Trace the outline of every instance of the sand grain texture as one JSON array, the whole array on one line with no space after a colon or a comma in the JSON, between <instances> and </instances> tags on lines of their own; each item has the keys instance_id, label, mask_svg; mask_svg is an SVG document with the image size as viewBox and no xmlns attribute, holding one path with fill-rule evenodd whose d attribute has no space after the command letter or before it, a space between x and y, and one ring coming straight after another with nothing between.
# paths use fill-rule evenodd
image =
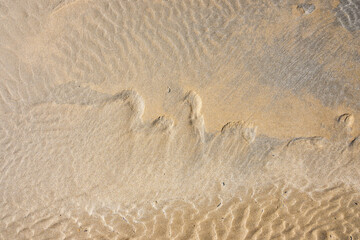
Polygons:
<instances>
[{"instance_id":1,"label":"sand grain texture","mask_svg":"<svg viewBox=\"0 0 360 240\"><path fill-rule=\"evenodd\" d=\"M259 1L237 0L230 1L118 0L0 0L0 239L273 239L360 239L360 5L358 0L324 1L267 0Z\"/></svg>"}]
</instances>

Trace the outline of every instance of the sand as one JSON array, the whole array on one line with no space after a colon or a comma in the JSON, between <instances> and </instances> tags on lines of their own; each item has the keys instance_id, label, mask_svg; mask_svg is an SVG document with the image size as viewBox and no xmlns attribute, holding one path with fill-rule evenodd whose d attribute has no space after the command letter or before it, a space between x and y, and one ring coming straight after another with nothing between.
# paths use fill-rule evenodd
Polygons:
<instances>
[{"instance_id":1,"label":"sand","mask_svg":"<svg viewBox=\"0 0 360 240\"><path fill-rule=\"evenodd\" d=\"M166 0L0 0L0 239L276 239L360 239L360 4L359 0L321 1L235 0L231 1L201 0L182 1Z\"/></svg>"}]
</instances>

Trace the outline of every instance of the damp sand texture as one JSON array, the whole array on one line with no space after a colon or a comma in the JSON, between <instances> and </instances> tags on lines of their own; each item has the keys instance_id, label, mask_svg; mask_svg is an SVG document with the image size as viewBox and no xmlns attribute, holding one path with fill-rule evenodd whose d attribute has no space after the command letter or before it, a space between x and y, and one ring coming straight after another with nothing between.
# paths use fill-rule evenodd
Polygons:
<instances>
[{"instance_id":1,"label":"damp sand texture","mask_svg":"<svg viewBox=\"0 0 360 240\"><path fill-rule=\"evenodd\" d=\"M0 0L0 239L259 239L346 239L353 240L360 239L360 3L356 0L336 1L220 0L133 0Z\"/></svg>"}]
</instances>

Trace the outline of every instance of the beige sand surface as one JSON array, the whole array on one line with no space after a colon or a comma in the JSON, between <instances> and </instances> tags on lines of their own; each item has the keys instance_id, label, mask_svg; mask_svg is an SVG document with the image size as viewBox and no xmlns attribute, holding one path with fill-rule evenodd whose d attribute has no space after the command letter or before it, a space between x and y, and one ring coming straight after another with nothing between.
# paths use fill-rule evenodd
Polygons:
<instances>
[{"instance_id":1,"label":"beige sand surface","mask_svg":"<svg viewBox=\"0 0 360 240\"><path fill-rule=\"evenodd\" d=\"M360 239L360 1L234 0L0 0L0 239L294 239Z\"/></svg>"}]
</instances>

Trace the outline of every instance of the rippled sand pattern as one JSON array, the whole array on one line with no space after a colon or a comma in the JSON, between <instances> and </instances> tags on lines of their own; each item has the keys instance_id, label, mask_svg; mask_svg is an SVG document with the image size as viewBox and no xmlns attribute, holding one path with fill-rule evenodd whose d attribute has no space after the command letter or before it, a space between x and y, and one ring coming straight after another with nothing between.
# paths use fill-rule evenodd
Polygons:
<instances>
[{"instance_id":1,"label":"rippled sand pattern","mask_svg":"<svg viewBox=\"0 0 360 240\"><path fill-rule=\"evenodd\" d=\"M198 198L196 202L183 200L159 201L113 207L106 206L96 209L89 209L83 210L77 209L69 211L66 205L55 203L49 207L24 212L17 208L11 215L1 215L2 222L0 230L10 239L16 238L23 239L33 238L38 239L151 239L264 239L359 239L360 235L359 227L360 221L360 194L340 186L333 188L326 188L325 190L306 193L283 187L268 187L265 191L257 193L250 191L237 198L225 201L221 199L210 201ZM2 205L3 209L15 208L9 204Z\"/></svg>"},{"instance_id":2,"label":"rippled sand pattern","mask_svg":"<svg viewBox=\"0 0 360 240\"><path fill-rule=\"evenodd\" d=\"M360 1L356 0L350 1L352 0L349 1L342 1L337 10L337 16L343 27L344 27L350 31L360 30Z\"/></svg>"},{"instance_id":3,"label":"rippled sand pattern","mask_svg":"<svg viewBox=\"0 0 360 240\"><path fill-rule=\"evenodd\" d=\"M168 0L103 0L0 0L0 239L287 239L360 239L360 66L359 1L235 0L231 1L203 0L172 1Z\"/></svg>"}]
</instances>

